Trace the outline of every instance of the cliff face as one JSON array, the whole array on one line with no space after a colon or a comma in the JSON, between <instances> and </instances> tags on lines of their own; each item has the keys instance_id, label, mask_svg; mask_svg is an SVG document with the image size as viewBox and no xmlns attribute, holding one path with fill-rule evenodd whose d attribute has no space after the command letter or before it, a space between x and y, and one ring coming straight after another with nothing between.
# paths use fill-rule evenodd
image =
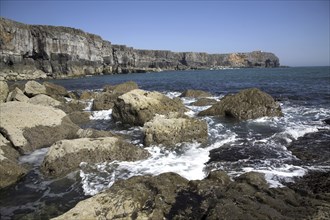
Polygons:
<instances>
[{"instance_id":1,"label":"cliff face","mask_svg":"<svg viewBox=\"0 0 330 220\"><path fill-rule=\"evenodd\" d=\"M59 78L88 75L153 71L170 70L199 69L209 68L218 66L237 67L279 67L279 60L274 54L257 51L249 53L215 54L188 52L177 53L163 50L140 50L122 45L113 45L108 41L103 40L100 36L87 33L81 30L65 27L46 26L36 25L28 25L9 20L4 18L0 18L0 79L9 80L14 80L44 78L48 77Z\"/></svg>"}]
</instances>

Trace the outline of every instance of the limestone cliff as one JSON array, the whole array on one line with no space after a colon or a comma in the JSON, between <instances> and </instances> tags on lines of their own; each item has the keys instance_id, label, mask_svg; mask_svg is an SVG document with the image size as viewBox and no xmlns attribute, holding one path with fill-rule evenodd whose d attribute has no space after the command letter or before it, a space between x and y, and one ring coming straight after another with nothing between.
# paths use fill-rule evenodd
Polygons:
<instances>
[{"instance_id":1,"label":"limestone cliff","mask_svg":"<svg viewBox=\"0 0 330 220\"><path fill-rule=\"evenodd\" d=\"M220 66L235 67L279 67L279 59L273 54L259 51L248 53L218 54L213 54L190 52L174 52L163 50L141 50L123 45L112 45L109 41L105 41L99 36L82 31L74 28L40 25L29 25L20 23L0 17L0 79L9 80L14 80L44 78L48 77L57 78L62 78L78 76L104 74L139 72L169 70L202 69Z\"/></svg>"}]
</instances>

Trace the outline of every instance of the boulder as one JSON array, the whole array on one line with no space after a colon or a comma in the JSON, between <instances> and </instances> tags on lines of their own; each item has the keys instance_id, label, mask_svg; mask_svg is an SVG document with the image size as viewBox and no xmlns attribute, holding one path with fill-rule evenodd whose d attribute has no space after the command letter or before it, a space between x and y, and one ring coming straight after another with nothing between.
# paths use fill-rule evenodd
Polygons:
<instances>
[{"instance_id":1,"label":"boulder","mask_svg":"<svg viewBox=\"0 0 330 220\"><path fill-rule=\"evenodd\" d=\"M15 88L14 89L14 90L9 93L6 101L8 102L10 101L27 102L29 101L29 98L17 87Z\"/></svg>"},{"instance_id":2,"label":"boulder","mask_svg":"<svg viewBox=\"0 0 330 220\"><path fill-rule=\"evenodd\" d=\"M27 153L38 148L49 146L58 140L64 139L68 139L76 137L76 132L78 131L79 127L72 123L63 111L52 107L45 106L13 101L13 102L0 103L1 114L0 115L0 130L14 146L16 148L22 153Z\"/></svg>"},{"instance_id":3,"label":"boulder","mask_svg":"<svg viewBox=\"0 0 330 220\"><path fill-rule=\"evenodd\" d=\"M185 107L179 99L172 99L158 92L152 92L136 89L122 95L118 97L113 108L112 116L116 121L121 121L125 124L127 124L143 126L145 122L149 121L157 114L166 114L169 112L176 112L182 114L186 111Z\"/></svg>"},{"instance_id":4,"label":"boulder","mask_svg":"<svg viewBox=\"0 0 330 220\"><path fill-rule=\"evenodd\" d=\"M161 144L166 146L173 147L178 143L185 142L203 142L207 141L208 133L207 123L203 121L196 119L190 118L174 117L170 114L166 116L161 115L157 115L150 121L144 124L144 142L146 146Z\"/></svg>"},{"instance_id":5,"label":"boulder","mask_svg":"<svg viewBox=\"0 0 330 220\"><path fill-rule=\"evenodd\" d=\"M138 84L132 81L129 81L127 82L116 85L107 85L103 88L103 92L107 92L115 94L120 94L120 95L128 92L132 90L140 88L136 85Z\"/></svg>"},{"instance_id":6,"label":"boulder","mask_svg":"<svg viewBox=\"0 0 330 220\"><path fill-rule=\"evenodd\" d=\"M110 162L115 160L124 161L133 161L145 159L149 156L148 151L135 146L116 137L105 137L103 138L83 138L71 140L61 140L52 145L46 156L41 166L41 170L47 175L54 176L56 177L65 175L79 168L81 162L93 163L106 162Z\"/></svg>"},{"instance_id":7,"label":"boulder","mask_svg":"<svg viewBox=\"0 0 330 220\"><path fill-rule=\"evenodd\" d=\"M5 102L7 98L9 92L9 88L6 82L4 81L0 81L0 103L3 102Z\"/></svg>"},{"instance_id":8,"label":"boulder","mask_svg":"<svg viewBox=\"0 0 330 220\"><path fill-rule=\"evenodd\" d=\"M69 112L68 116L73 123L79 125L83 125L89 122L90 120L91 113L90 112L78 111L74 111L70 113Z\"/></svg>"},{"instance_id":9,"label":"boulder","mask_svg":"<svg viewBox=\"0 0 330 220\"><path fill-rule=\"evenodd\" d=\"M38 94L40 95L37 95L29 99L27 102L33 104L37 105L50 106L55 107L61 105L61 102L58 101L48 96L43 94Z\"/></svg>"},{"instance_id":10,"label":"boulder","mask_svg":"<svg viewBox=\"0 0 330 220\"><path fill-rule=\"evenodd\" d=\"M108 110L113 108L115 100L116 100L119 95L118 94L114 94L106 92L101 92L96 95L93 101L92 109L93 111L102 110Z\"/></svg>"},{"instance_id":11,"label":"boulder","mask_svg":"<svg viewBox=\"0 0 330 220\"><path fill-rule=\"evenodd\" d=\"M35 81L28 81L25 85L24 92L28 97L32 97L39 94L46 94L46 87L43 85Z\"/></svg>"},{"instance_id":12,"label":"boulder","mask_svg":"<svg viewBox=\"0 0 330 220\"><path fill-rule=\"evenodd\" d=\"M269 94L263 92L256 88L252 88L250 89L245 89L234 95L227 95L217 103L208 109L203 111L198 114L200 116L224 116L234 118L240 120L256 119L256 118L268 116L269 117L284 116L279 105Z\"/></svg>"},{"instance_id":13,"label":"boulder","mask_svg":"<svg viewBox=\"0 0 330 220\"><path fill-rule=\"evenodd\" d=\"M14 149L9 141L0 133L0 177L1 175L0 182L0 189L1 189L10 185L18 181L22 176L26 174L27 171L20 165L18 163L17 158L19 157L19 153Z\"/></svg>"},{"instance_id":14,"label":"boulder","mask_svg":"<svg viewBox=\"0 0 330 220\"><path fill-rule=\"evenodd\" d=\"M55 96L60 96L64 97L68 96L68 91L62 86L58 85L48 82L44 82L43 85L45 86L46 90L46 94L53 97L53 96L57 97Z\"/></svg>"},{"instance_id":15,"label":"boulder","mask_svg":"<svg viewBox=\"0 0 330 220\"><path fill-rule=\"evenodd\" d=\"M175 202L178 192L187 185L188 180L174 173L165 173L154 177L148 176L133 177L127 180L122 180L118 181L107 191L96 195L90 198L80 202L73 208L66 213L56 218L52 220L77 219L156 219L169 219L164 215L169 212L171 208L171 204Z\"/></svg>"},{"instance_id":16,"label":"boulder","mask_svg":"<svg viewBox=\"0 0 330 220\"><path fill-rule=\"evenodd\" d=\"M201 98L199 99L195 102L194 102L190 105L197 106L204 106L213 105L217 103L218 102L214 99L205 98Z\"/></svg>"},{"instance_id":17,"label":"boulder","mask_svg":"<svg viewBox=\"0 0 330 220\"><path fill-rule=\"evenodd\" d=\"M138 89L138 85L134 82L133 81L129 81L121 84L115 85L108 85L104 87L103 92L96 94L93 101L92 110L96 111L97 110L105 110L112 109L114 105L114 103L120 95L121 95L135 89Z\"/></svg>"},{"instance_id":18,"label":"boulder","mask_svg":"<svg viewBox=\"0 0 330 220\"><path fill-rule=\"evenodd\" d=\"M185 91L179 96L182 97L198 98L200 98L211 97L212 95L211 93L200 90L193 90L189 89Z\"/></svg>"},{"instance_id":19,"label":"boulder","mask_svg":"<svg viewBox=\"0 0 330 220\"><path fill-rule=\"evenodd\" d=\"M64 102L65 102L65 98L63 97L68 97L69 95L68 91L62 86L58 85L48 82L44 82L43 85L46 89L46 94L51 97L59 101Z\"/></svg>"}]
</instances>

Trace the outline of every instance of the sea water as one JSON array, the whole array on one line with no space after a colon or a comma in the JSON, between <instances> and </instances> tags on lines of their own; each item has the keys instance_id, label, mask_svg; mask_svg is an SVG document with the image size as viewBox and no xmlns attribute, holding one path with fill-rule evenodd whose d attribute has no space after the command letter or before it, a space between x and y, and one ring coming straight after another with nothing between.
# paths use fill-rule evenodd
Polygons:
<instances>
[{"instance_id":1,"label":"sea water","mask_svg":"<svg viewBox=\"0 0 330 220\"><path fill-rule=\"evenodd\" d=\"M159 145L146 148L151 155L148 159L134 162L115 161L95 164L81 163L79 171L58 180L48 180L43 177L38 168L47 149L42 149L20 158L20 163L30 163L34 169L19 183L1 193L1 214L3 218L9 218L20 214L43 210L64 201L70 204L66 207L57 208L61 211L66 210L80 200L109 188L117 180L142 175L155 175L166 172L175 172L190 180L203 179L211 170L225 170L232 178L246 172L255 171L264 173L267 180L271 187L282 187L284 182L293 181L293 177L304 175L310 169L317 169L330 170L328 166L311 167L307 164L295 165L294 161L298 159L287 149L291 142L307 133L316 132L321 129L330 129L322 120L330 117L330 74L329 67L298 67L296 68L250 69L217 70L213 71L173 71L154 73L99 76L77 79L55 80L51 82L65 86L68 90L98 90L108 84L116 84L131 80L137 82L141 89L160 92L172 98L177 97L186 89L200 89L212 93L212 99L220 100L224 95L237 92L243 89L255 87L271 94L280 104L285 117L262 118L239 122L216 117L197 117L208 124L208 140L207 144L193 143L183 143L173 146L173 151ZM142 127L124 128L116 125L111 116L112 110L108 110L91 112L91 122L86 127L111 131L129 136L129 141L139 147L143 147ZM190 110L186 114L191 117L195 117L201 111L210 106L197 107L192 105L195 99L191 98L181 98L183 102ZM91 99L89 106L85 111L90 111Z\"/></svg>"}]
</instances>

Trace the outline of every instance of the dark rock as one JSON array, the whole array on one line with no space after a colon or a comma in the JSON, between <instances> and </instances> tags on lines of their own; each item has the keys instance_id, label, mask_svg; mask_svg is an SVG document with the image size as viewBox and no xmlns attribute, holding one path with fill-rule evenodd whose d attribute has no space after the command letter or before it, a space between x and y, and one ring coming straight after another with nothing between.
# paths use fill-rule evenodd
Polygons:
<instances>
[{"instance_id":1,"label":"dark rock","mask_svg":"<svg viewBox=\"0 0 330 220\"><path fill-rule=\"evenodd\" d=\"M184 97L199 98L211 97L212 95L211 93L200 90L189 90L191 89L184 91L180 96L180 97Z\"/></svg>"},{"instance_id":2,"label":"dark rock","mask_svg":"<svg viewBox=\"0 0 330 220\"><path fill-rule=\"evenodd\" d=\"M78 125L83 125L89 122L90 120L91 113L89 112L74 111L74 112L69 113L68 116L72 122Z\"/></svg>"},{"instance_id":3,"label":"dark rock","mask_svg":"<svg viewBox=\"0 0 330 220\"><path fill-rule=\"evenodd\" d=\"M303 137L299 137L298 139L293 141L288 147L288 150L292 151L293 154L303 162L303 164L315 165L328 166L330 165L330 149L329 145L330 141L330 130L322 130L317 132L305 134ZM296 161L294 162L300 164L300 161Z\"/></svg>"},{"instance_id":4,"label":"dark rock","mask_svg":"<svg viewBox=\"0 0 330 220\"><path fill-rule=\"evenodd\" d=\"M92 108L93 111L102 110L108 110L113 108L115 100L118 98L119 94L114 94L106 92L101 92L96 95L93 101Z\"/></svg>"},{"instance_id":5,"label":"dark rock","mask_svg":"<svg viewBox=\"0 0 330 220\"><path fill-rule=\"evenodd\" d=\"M197 114L200 116L212 115L210 116L223 116L230 117L241 120L254 119L266 116L270 117L281 116L283 115L280 107L274 100L271 96L255 88L250 89L245 89L234 95L228 95L224 97L221 101L215 104L208 109Z\"/></svg>"},{"instance_id":6,"label":"dark rock","mask_svg":"<svg viewBox=\"0 0 330 220\"><path fill-rule=\"evenodd\" d=\"M330 125L330 118L325 119L323 120L324 122L325 123L329 125Z\"/></svg>"}]
</instances>

